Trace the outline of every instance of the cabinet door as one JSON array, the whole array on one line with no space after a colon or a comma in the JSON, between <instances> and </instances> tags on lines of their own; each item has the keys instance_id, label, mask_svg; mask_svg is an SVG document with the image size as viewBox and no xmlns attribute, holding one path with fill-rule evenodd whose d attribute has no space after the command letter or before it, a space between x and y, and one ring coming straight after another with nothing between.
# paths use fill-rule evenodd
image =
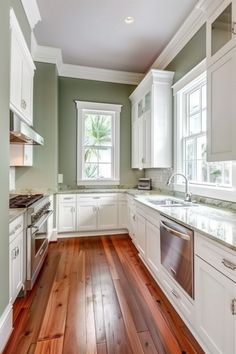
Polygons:
<instances>
[{"instance_id":1,"label":"cabinet door","mask_svg":"<svg viewBox=\"0 0 236 354\"><path fill-rule=\"evenodd\" d=\"M10 289L10 302L13 303L18 295L22 287L23 283L23 232L21 232L10 244L9 250L10 250L9 258L10 258Z\"/></svg>"},{"instance_id":2,"label":"cabinet door","mask_svg":"<svg viewBox=\"0 0 236 354\"><path fill-rule=\"evenodd\" d=\"M98 229L102 230L105 229L117 229L118 227L118 206L116 201L107 202L107 203L101 201L101 202L98 203Z\"/></svg>"},{"instance_id":3,"label":"cabinet door","mask_svg":"<svg viewBox=\"0 0 236 354\"><path fill-rule=\"evenodd\" d=\"M143 116L143 124L142 128L143 132L143 166L144 168L148 168L151 167L151 112L149 109Z\"/></svg>"},{"instance_id":4,"label":"cabinet door","mask_svg":"<svg viewBox=\"0 0 236 354\"><path fill-rule=\"evenodd\" d=\"M207 139L208 137L207 150L207 161L217 161L236 160L236 142L235 138L236 124L236 107L235 103L236 91L236 73L235 69L236 65L236 48L235 48L228 53L209 68L208 67L207 80L207 100L208 108L207 115L208 119Z\"/></svg>"},{"instance_id":5,"label":"cabinet door","mask_svg":"<svg viewBox=\"0 0 236 354\"><path fill-rule=\"evenodd\" d=\"M14 33L12 33L11 40L11 57L10 78L10 101L11 105L19 111L20 111L21 103L21 84L23 59L22 58L21 49L17 40L14 35Z\"/></svg>"},{"instance_id":6,"label":"cabinet door","mask_svg":"<svg viewBox=\"0 0 236 354\"><path fill-rule=\"evenodd\" d=\"M24 117L30 125L33 125L32 103L33 101L33 80L34 72L26 60L23 61L22 80L22 90L21 105L22 113Z\"/></svg>"},{"instance_id":7,"label":"cabinet door","mask_svg":"<svg viewBox=\"0 0 236 354\"><path fill-rule=\"evenodd\" d=\"M197 328L201 337L210 353L219 354L231 354L236 352L235 342L236 324L236 317L233 313L232 301L235 299L236 303L236 284L228 278L197 256L195 258L195 273L196 277L195 288L195 298L197 322Z\"/></svg>"},{"instance_id":8,"label":"cabinet door","mask_svg":"<svg viewBox=\"0 0 236 354\"><path fill-rule=\"evenodd\" d=\"M154 274L158 276L160 269L160 229L148 221L146 221L146 258L147 262Z\"/></svg>"},{"instance_id":9,"label":"cabinet door","mask_svg":"<svg viewBox=\"0 0 236 354\"><path fill-rule=\"evenodd\" d=\"M77 229L82 231L95 230L97 229L97 203L95 202L83 202L77 204Z\"/></svg>"},{"instance_id":10,"label":"cabinet door","mask_svg":"<svg viewBox=\"0 0 236 354\"><path fill-rule=\"evenodd\" d=\"M125 201L121 201L123 202L119 202L119 228L128 228L128 213L127 202Z\"/></svg>"},{"instance_id":11,"label":"cabinet door","mask_svg":"<svg viewBox=\"0 0 236 354\"><path fill-rule=\"evenodd\" d=\"M146 221L144 217L141 214L137 213L136 214L136 245L138 249L141 256L145 257L146 249Z\"/></svg>"},{"instance_id":12,"label":"cabinet door","mask_svg":"<svg viewBox=\"0 0 236 354\"><path fill-rule=\"evenodd\" d=\"M58 222L58 231L61 232L72 232L76 230L76 203L59 203Z\"/></svg>"},{"instance_id":13,"label":"cabinet door","mask_svg":"<svg viewBox=\"0 0 236 354\"><path fill-rule=\"evenodd\" d=\"M139 168L139 131L138 120L136 120L132 125L132 168Z\"/></svg>"}]
</instances>

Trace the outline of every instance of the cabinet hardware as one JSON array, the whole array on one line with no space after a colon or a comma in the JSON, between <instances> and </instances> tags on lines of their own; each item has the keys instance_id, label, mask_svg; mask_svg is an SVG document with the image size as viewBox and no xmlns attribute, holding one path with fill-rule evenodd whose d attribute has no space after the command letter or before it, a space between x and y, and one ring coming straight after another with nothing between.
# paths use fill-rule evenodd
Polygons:
<instances>
[{"instance_id":1,"label":"cabinet hardware","mask_svg":"<svg viewBox=\"0 0 236 354\"><path fill-rule=\"evenodd\" d=\"M232 300L231 305L231 310L233 315L236 315L236 298Z\"/></svg>"},{"instance_id":2,"label":"cabinet hardware","mask_svg":"<svg viewBox=\"0 0 236 354\"><path fill-rule=\"evenodd\" d=\"M25 109L27 108L27 104L25 100L23 98L21 102L21 106L24 110Z\"/></svg>"},{"instance_id":3,"label":"cabinet hardware","mask_svg":"<svg viewBox=\"0 0 236 354\"><path fill-rule=\"evenodd\" d=\"M236 35L236 29L235 31L236 26L236 22L232 22L232 34L235 35Z\"/></svg>"},{"instance_id":4,"label":"cabinet hardware","mask_svg":"<svg viewBox=\"0 0 236 354\"><path fill-rule=\"evenodd\" d=\"M233 262L226 260L228 259L223 259L222 262L223 265L228 268L234 270L236 270L236 264L232 263Z\"/></svg>"},{"instance_id":5,"label":"cabinet hardware","mask_svg":"<svg viewBox=\"0 0 236 354\"><path fill-rule=\"evenodd\" d=\"M93 199L100 199L100 197L93 197Z\"/></svg>"},{"instance_id":6,"label":"cabinet hardware","mask_svg":"<svg viewBox=\"0 0 236 354\"><path fill-rule=\"evenodd\" d=\"M70 197L65 197L62 199L67 200L72 200L74 198Z\"/></svg>"},{"instance_id":7,"label":"cabinet hardware","mask_svg":"<svg viewBox=\"0 0 236 354\"><path fill-rule=\"evenodd\" d=\"M178 300L180 298L179 294L173 289L172 288L171 292Z\"/></svg>"},{"instance_id":8,"label":"cabinet hardware","mask_svg":"<svg viewBox=\"0 0 236 354\"><path fill-rule=\"evenodd\" d=\"M95 207L93 207L93 212L96 213L97 212L97 208Z\"/></svg>"}]
</instances>

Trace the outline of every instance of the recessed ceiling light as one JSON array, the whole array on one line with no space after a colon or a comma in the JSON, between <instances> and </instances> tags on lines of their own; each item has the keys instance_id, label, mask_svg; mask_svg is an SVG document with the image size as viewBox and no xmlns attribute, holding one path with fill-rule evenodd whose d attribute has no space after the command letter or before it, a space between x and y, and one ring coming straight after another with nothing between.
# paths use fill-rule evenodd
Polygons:
<instances>
[{"instance_id":1,"label":"recessed ceiling light","mask_svg":"<svg viewBox=\"0 0 236 354\"><path fill-rule=\"evenodd\" d=\"M130 16L127 16L125 19L125 23L128 24L132 24L134 21L134 17Z\"/></svg>"}]
</instances>

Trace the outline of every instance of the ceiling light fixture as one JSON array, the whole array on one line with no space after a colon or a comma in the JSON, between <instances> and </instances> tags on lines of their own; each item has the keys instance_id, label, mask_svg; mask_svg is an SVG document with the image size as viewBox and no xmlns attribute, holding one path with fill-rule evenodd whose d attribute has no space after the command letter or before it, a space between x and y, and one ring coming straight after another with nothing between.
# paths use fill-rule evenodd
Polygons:
<instances>
[{"instance_id":1,"label":"ceiling light fixture","mask_svg":"<svg viewBox=\"0 0 236 354\"><path fill-rule=\"evenodd\" d=\"M125 19L125 23L128 24L132 24L134 21L134 17L130 16L127 16Z\"/></svg>"}]
</instances>

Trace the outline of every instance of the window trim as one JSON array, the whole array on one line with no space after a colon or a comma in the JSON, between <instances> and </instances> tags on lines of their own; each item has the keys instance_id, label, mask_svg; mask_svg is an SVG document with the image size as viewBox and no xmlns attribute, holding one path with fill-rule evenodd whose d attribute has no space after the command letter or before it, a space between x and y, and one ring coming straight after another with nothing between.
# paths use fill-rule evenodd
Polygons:
<instances>
[{"instance_id":1,"label":"window trim","mask_svg":"<svg viewBox=\"0 0 236 354\"><path fill-rule=\"evenodd\" d=\"M83 186L90 185L98 186L103 185L120 185L120 114L122 105L117 104L103 103L83 101L76 100L77 116L77 185ZM85 110L93 111L97 111L105 113L112 113L114 121L113 128L113 139L114 139L112 148L113 152L112 161L112 166L113 170L111 179L101 179L87 180L82 178L83 172L83 155L84 147L82 143L83 141L83 129L84 125L83 120Z\"/></svg>"},{"instance_id":2,"label":"window trim","mask_svg":"<svg viewBox=\"0 0 236 354\"><path fill-rule=\"evenodd\" d=\"M181 79L172 86L173 90L174 102L174 147L175 145L174 154L174 171L178 172L182 172L182 163L183 147L181 143L180 145L180 140L182 140L183 128L183 123L180 115L183 108L183 93L190 90L192 88L198 83L203 80L205 74L206 78L206 59L205 59L195 67ZM232 187L220 187L208 185L202 185L190 182L190 192L194 194L212 198L226 200L236 202L236 162L232 162ZM184 184L178 182L172 186L175 191L184 192L185 188ZM191 82L196 79L199 77L199 80L194 83Z\"/></svg>"}]
</instances>

